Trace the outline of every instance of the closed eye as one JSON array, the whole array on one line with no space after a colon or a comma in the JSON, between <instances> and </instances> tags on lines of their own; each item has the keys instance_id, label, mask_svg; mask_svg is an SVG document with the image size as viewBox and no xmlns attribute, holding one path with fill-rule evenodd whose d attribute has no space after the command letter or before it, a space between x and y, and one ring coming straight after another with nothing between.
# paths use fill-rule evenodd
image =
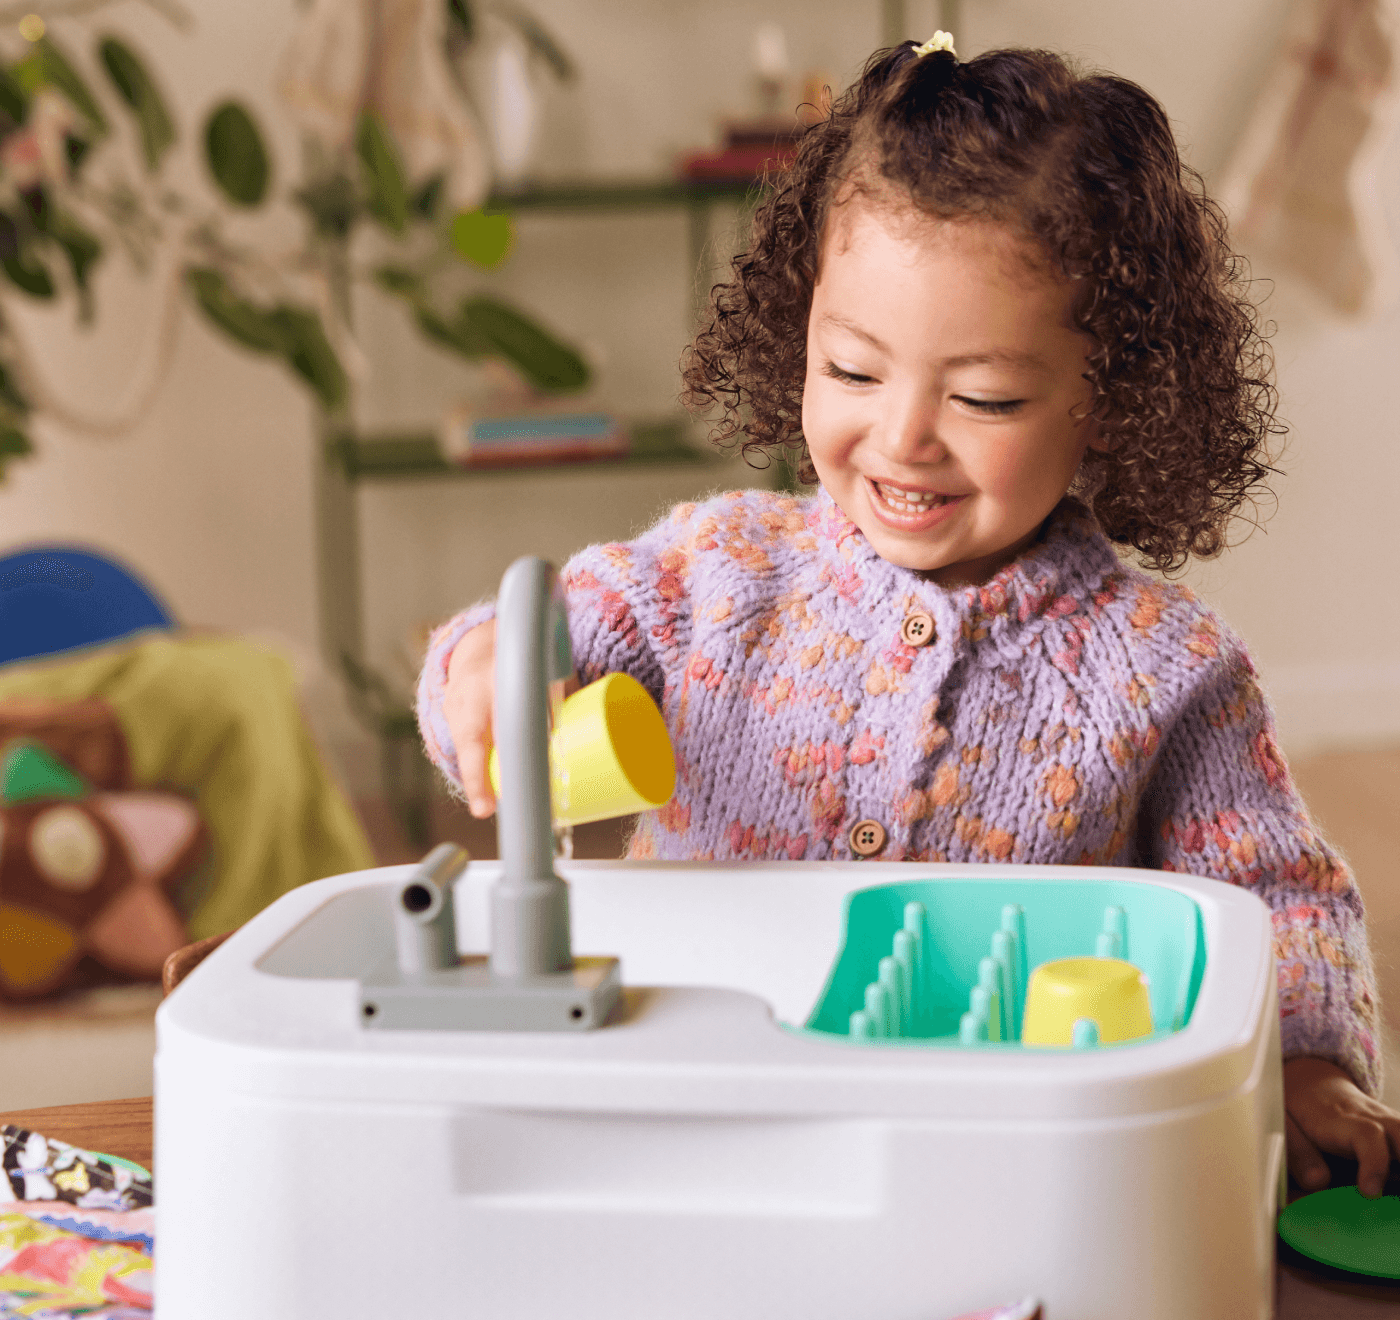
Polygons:
<instances>
[{"instance_id":1,"label":"closed eye","mask_svg":"<svg viewBox=\"0 0 1400 1320\"><path fill-rule=\"evenodd\" d=\"M846 371L829 360L822 368L822 373L836 380L850 384L860 384L873 383L874 377Z\"/></svg>"},{"instance_id":2,"label":"closed eye","mask_svg":"<svg viewBox=\"0 0 1400 1320\"><path fill-rule=\"evenodd\" d=\"M996 401L975 399L964 396L953 396L960 402L964 403L977 410L989 415L1004 415L1016 412L1026 400L1018 400Z\"/></svg>"},{"instance_id":3,"label":"closed eye","mask_svg":"<svg viewBox=\"0 0 1400 1320\"><path fill-rule=\"evenodd\" d=\"M967 396L952 396L958 401L986 415L1009 415L1019 410L1026 400L1007 400L1003 401L974 399ZM876 383L876 377L847 371L831 361L827 361L821 369L823 374L842 383L857 385Z\"/></svg>"}]
</instances>

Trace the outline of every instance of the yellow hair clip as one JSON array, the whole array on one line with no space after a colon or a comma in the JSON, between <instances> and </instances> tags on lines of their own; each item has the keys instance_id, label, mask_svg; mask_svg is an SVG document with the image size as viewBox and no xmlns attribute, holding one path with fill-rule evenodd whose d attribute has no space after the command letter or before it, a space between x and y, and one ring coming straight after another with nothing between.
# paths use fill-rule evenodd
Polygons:
<instances>
[{"instance_id":1,"label":"yellow hair clip","mask_svg":"<svg viewBox=\"0 0 1400 1320\"><path fill-rule=\"evenodd\" d=\"M952 34L938 29L930 40L914 48L913 54L917 57L922 57L938 51L947 51L956 58L956 52L954 48L954 39Z\"/></svg>"}]
</instances>

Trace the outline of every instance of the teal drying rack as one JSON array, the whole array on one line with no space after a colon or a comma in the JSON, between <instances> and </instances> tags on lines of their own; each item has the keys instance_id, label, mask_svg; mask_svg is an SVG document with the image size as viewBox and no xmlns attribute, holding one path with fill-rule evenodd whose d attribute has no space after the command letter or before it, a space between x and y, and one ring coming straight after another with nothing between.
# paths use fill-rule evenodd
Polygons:
<instances>
[{"instance_id":1,"label":"teal drying rack","mask_svg":"<svg viewBox=\"0 0 1400 1320\"><path fill-rule=\"evenodd\" d=\"M824 990L803 1031L847 1037L858 1044L1023 1049L1020 1039L1029 971L1044 962L1078 956L1117 957L1131 962L1147 975L1154 1028L1152 1034L1114 1048L1167 1038L1189 1023L1207 960L1200 907L1187 894L1150 882L1073 881L1032 883L992 880L934 880L873 887L852 893L846 903L843 945ZM1074 1041L1081 1048L1098 1044L1090 1022Z\"/></svg>"}]
</instances>

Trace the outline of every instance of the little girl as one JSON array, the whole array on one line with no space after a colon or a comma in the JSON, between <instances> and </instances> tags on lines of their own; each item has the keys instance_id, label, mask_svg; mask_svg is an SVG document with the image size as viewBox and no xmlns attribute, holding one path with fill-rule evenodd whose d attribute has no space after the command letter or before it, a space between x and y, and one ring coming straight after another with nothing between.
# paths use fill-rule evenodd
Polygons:
<instances>
[{"instance_id":1,"label":"little girl","mask_svg":"<svg viewBox=\"0 0 1400 1320\"><path fill-rule=\"evenodd\" d=\"M666 715L679 766L674 800L641 818L627 855L646 859L849 858L1111 865L1176 870L1246 886L1273 909L1282 1014L1289 1168L1306 1189L1327 1184L1323 1150L1356 1158L1362 1192L1377 1197L1400 1138L1400 1116L1378 1102L1377 999L1359 894L1343 859L1315 833L1275 741L1272 717L1242 643L1187 590L1128 567L1115 544L1163 570L1221 551L1228 519L1265 479L1275 400L1270 365L1220 213L1179 158L1163 109L1137 85L1109 76L1080 76L1053 53L1006 49L960 63L942 35L878 53L800 148L755 218L752 251L738 257L684 366L688 404L723 406L716 439L796 457L811 497L742 490L681 507L632 542L585 548L564 567L572 645L583 682L624 670L648 687ZM460 614L435 632L419 685L418 716L430 756L480 817L495 809L488 782L494 624L485 604Z\"/></svg>"}]
</instances>

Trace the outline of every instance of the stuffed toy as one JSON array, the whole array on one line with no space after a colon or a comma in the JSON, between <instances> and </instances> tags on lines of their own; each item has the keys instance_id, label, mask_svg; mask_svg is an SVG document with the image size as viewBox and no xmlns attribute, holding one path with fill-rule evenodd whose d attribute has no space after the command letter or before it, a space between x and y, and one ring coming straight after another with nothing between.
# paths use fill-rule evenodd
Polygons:
<instances>
[{"instance_id":1,"label":"stuffed toy","mask_svg":"<svg viewBox=\"0 0 1400 1320\"><path fill-rule=\"evenodd\" d=\"M42 720L45 737L13 736L16 726L36 725L35 712L0 712L0 854L0 999L31 999L77 985L130 980L158 980L165 957L188 942L185 925L171 898L204 855L208 836L192 801L174 792L127 789L130 773L120 728L101 702L82 702L57 713L51 707ZM72 762L87 766L109 785L100 788L55 753L54 745L67 743Z\"/></svg>"}]
</instances>

